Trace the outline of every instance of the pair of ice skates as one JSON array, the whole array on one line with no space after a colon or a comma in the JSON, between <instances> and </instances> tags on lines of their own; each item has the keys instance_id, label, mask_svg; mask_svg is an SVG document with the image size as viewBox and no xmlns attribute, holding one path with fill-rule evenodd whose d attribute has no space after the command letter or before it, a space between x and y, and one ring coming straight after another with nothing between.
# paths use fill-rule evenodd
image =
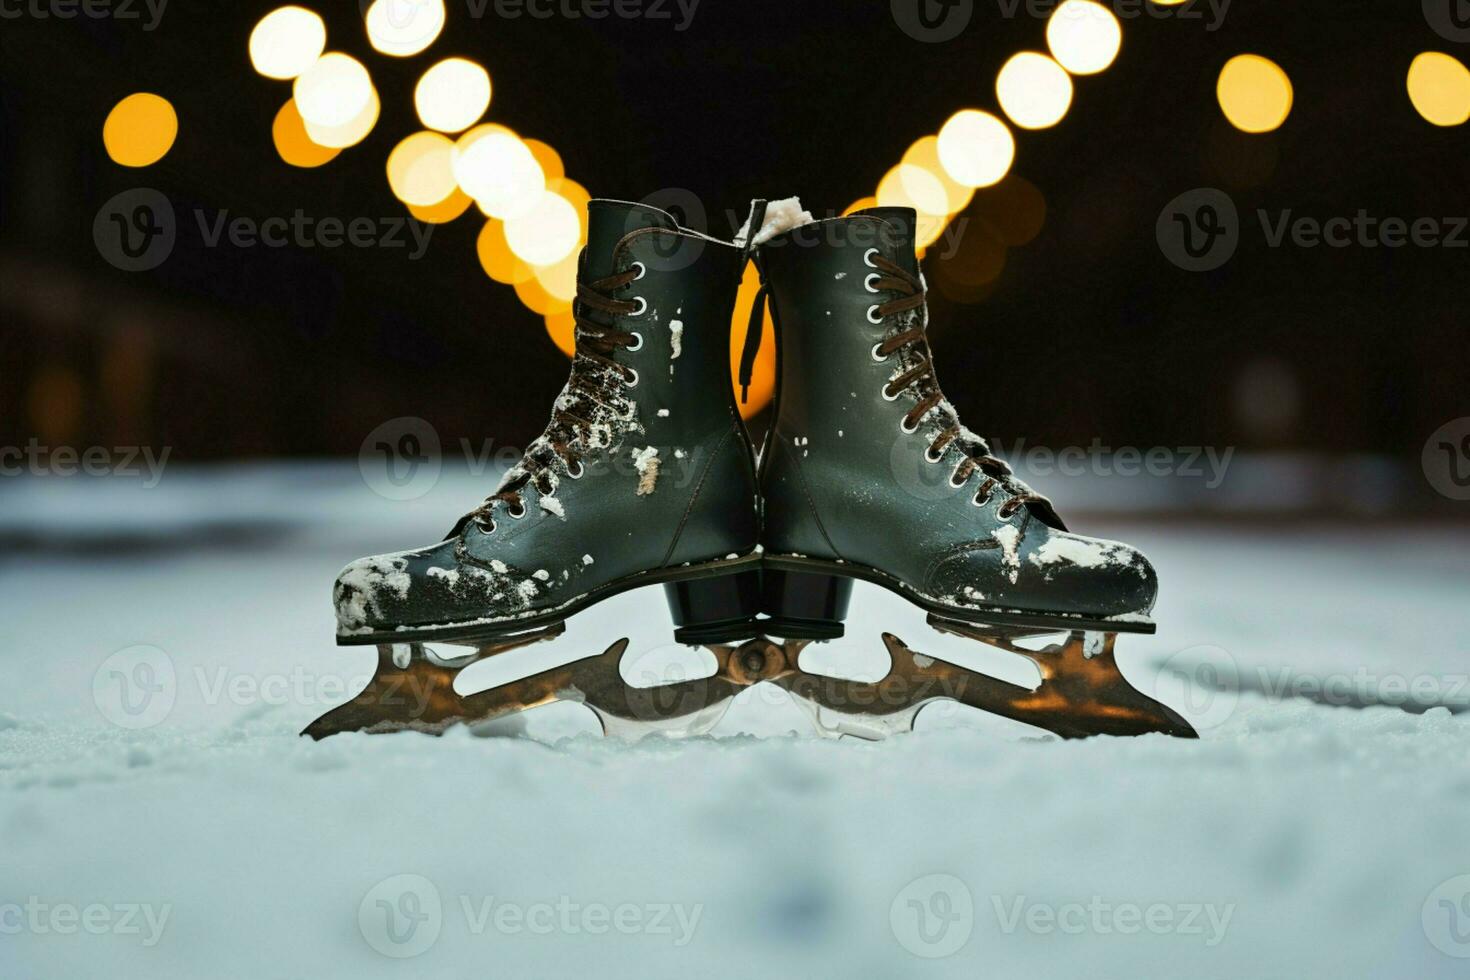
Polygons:
<instances>
[{"instance_id":1,"label":"pair of ice skates","mask_svg":"<svg viewBox=\"0 0 1470 980\"><path fill-rule=\"evenodd\" d=\"M378 645L380 668L364 692L306 729L316 739L348 730L441 732L455 724L478 724L551 702L575 701L593 708L609 734L700 734L715 725L734 695L759 682L778 684L808 709L822 732L874 737L909 729L924 705L946 698L1067 736L1195 733L1178 714L1128 685L1112 658L1117 633L1151 633L1157 578L1146 558L1128 546L1069 533L1048 500L1032 491L961 422L939 388L926 338L925 286L915 254L912 210L881 207L813 223L794 201L755 205L745 232L728 243L680 227L669 214L640 204L593 200L575 307L577 352L547 428L487 499L430 548L360 560L342 571L334 590L340 645ZM628 613L600 638L578 636L576 614L631 590L658 584L665 589L677 643L706 648L716 664L711 676L648 687L629 686L620 670L635 630ZM802 670L803 650L843 636L854 579L873 583L907 600L926 622L857 639L884 646L892 661L886 677L867 683ZM744 265L753 259L763 279L741 363L744 383L759 348L763 303L770 302L776 327L778 378L772 425L758 462L731 392L729 326ZM461 670L488 657L552 639L563 645L557 667L467 696L455 690ZM1004 680L951 663L943 645L959 639L1029 658L1028 672ZM463 648L460 656L436 653L428 642ZM1051 634L1061 642L1036 649L1028 643Z\"/></svg>"}]
</instances>

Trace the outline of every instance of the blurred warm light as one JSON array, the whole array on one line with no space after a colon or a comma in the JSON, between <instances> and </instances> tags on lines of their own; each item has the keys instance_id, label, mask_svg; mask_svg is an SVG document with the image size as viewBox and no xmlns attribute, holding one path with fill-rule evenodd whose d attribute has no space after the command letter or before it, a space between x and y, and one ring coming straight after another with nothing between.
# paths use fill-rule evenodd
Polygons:
<instances>
[{"instance_id":1,"label":"blurred warm light","mask_svg":"<svg viewBox=\"0 0 1470 980\"><path fill-rule=\"evenodd\" d=\"M452 163L454 142L440 133L420 132L403 139L390 155L386 166L390 188L398 199L408 205L426 207L445 202L457 189Z\"/></svg>"},{"instance_id":2,"label":"blurred warm light","mask_svg":"<svg viewBox=\"0 0 1470 980\"><path fill-rule=\"evenodd\" d=\"M755 363L750 386L744 404L739 399L739 366L753 306L760 287L759 275L753 263L746 266L737 294L736 304L729 332L732 384L735 388L737 405L743 418L750 420L770 403L774 396L776 361L773 322L769 303L765 309L761 347Z\"/></svg>"},{"instance_id":3,"label":"blurred warm light","mask_svg":"<svg viewBox=\"0 0 1470 980\"><path fill-rule=\"evenodd\" d=\"M282 107L275 118L272 129L273 142L282 160L292 166L303 168L314 168L324 165L340 154L340 149L320 146L311 140L293 100L289 99Z\"/></svg>"},{"instance_id":4,"label":"blurred warm light","mask_svg":"<svg viewBox=\"0 0 1470 980\"><path fill-rule=\"evenodd\" d=\"M915 246L921 249L933 242L942 231L948 216L948 196L941 181L932 173L918 166L902 163L889 171L880 183L876 196L880 207L910 207L916 211Z\"/></svg>"},{"instance_id":5,"label":"blurred warm light","mask_svg":"<svg viewBox=\"0 0 1470 980\"><path fill-rule=\"evenodd\" d=\"M965 208L973 196L974 188L955 181L943 165L939 153L937 135L927 135L916 141L905 154L901 162L920 168L933 175L944 191L946 198L946 214L951 215Z\"/></svg>"},{"instance_id":6,"label":"blurred warm light","mask_svg":"<svg viewBox=\"0 0 1470 980\"><path fill-rule=\"evenodd\" d=\"M1264 133L1274 130L1284 123L1292 108L1293 89L1287 74L1271 60L1251 53L1232 57L1221 70L1217 84L1217 97L1224 115L1236 128L1249 133Z\"/></svg>"},{"instance_id":7,"label":"blurred warm light","mask_svg":"<svg viewBox=\"0 0 1470 980\"><path fill-rule=\"evenodd\" d=\"M74 443L86 409L86 397L81 379L72 368L62 365L49 365L39 369L35 374L27 392L27 401L30 418L30 431L37 434L42 442L51 445L63 445Z\"/></svg>"},{"instance_id":8,"label":"blurred warm light","mask_svg":"<svg viewBox=\"0 0 1470 980\"><path fill-rule=\"evenodd\" d=\"M368 70L356 59L342 52L330 52L322 56L294 81L293 94L299 112L308 127L315 127L325 130L346 127L359 118L372 102L374 89Z\"/></svg>"},{"instance_id":9,"label":"blurred warm light","mask_svg":"<svg viewBox=\"0 0 1470 980\"><path fill-rule=\"evenodd\" d=\"M503 219L515 216L535 206L545 188L545 177L533 154L517 136L504 127L488 124L474 128L459 139L453 155L453 170L458 184L488 216Z\"/></svg>"},{"instance_id":10,"label":"blurred warm light","mask_svg":"<svg viewBox=\"0 0 1470 980\"><path fill-rule=\"evenodd\" d=\"M565 257L553 264L533 267L533 275L547 296L560 303L565 303L569 307L577 292L577 278L580 262L580 249L574 247Z\"/></svg>"},{"instance_id":11,"label":"blurred warm light","mask_svg":"<svg viewBox=\"0 0 1470 980\"><path fill-rule=\"evenodd\" d=\"M505 221L505 234L512 251L524 261L533 266L549 266L558 263L576 250L579 243L580 223L577 213L571 204L557 194L547 191L529 208Z\"/></svg>"},{"instance_id":12,"label":"blurred warm light","mask_svg":"<svg viewBox=\"0 0 1470 980\"><path fill-rule=\"evenodd\" d=\"M119 165L137 168L149 166L163 158L173 146L178 132L178 118L169 101L152 93L136 93L121 100L111 111L105 121L103 129L104 145L111 159Z\"/></svg>"},{"instance_id":13,"label":"blurred warm light","mask_svg":"<svg viewBox=\"0 0 1470 980\"><path fill-rule=\"evenodd\" d=\"M545 315L543 319L548 333L553 342L566 356L571 357L575 354L575 319L573 313L569 310Z\"/></svg>"},{"instance_id":14,"label":"blurred warm light","mask_svg":"<svg viewBox=\"0 0 1470 980\"><path fill-rule=\"evenodd\" d=\"M878 206L877 198L873 196L861 198L853 202L842 212L842 216L848 216L860 211L869 209Z\"/></svg>"},{"instance_id":15,"label":"blurred warm light","mask_svg":"<svg viewBox=\"0 0 1470 980\"><path fill-rule=\"evenodd\" d=\"M343 149L356 145L370 134L380 115L381 106L378 94L375 90L370 90L368 103L357 117L340 126L325 126L316 124L303 117L303 121L310 139L319 145L332 148Z\"/></svg>"},{"instance_id":16,"label":"blurred warm light","mask_svg":"<svg viewBox=\"0 0 1470 980\"><path fill-rule=\"evenodd\" d=\"M426 128L449 133L458 133L479 122L491 103L492 87L489 73L479 64L464 58L450 58L436 64L423 74L415 89L415 105L420 119Z\"/></svg>"},{"instance_id":17,"label":"blurred warm light","mask_svg":"<svg viewBox=\"0 0 1470 980\"><path fill-rule=\"evenodd\" d=\"M490 278L503 284L512 285L534 276L531 267L516 257L510 248L505 236L503 223L495 218L486 221L477 239L476 247L479 260L483 269Z\"/></svg>"},{"instance_id":18,"label":"blurred warm light","mask_svg":"<svg viewBox=\"0 0 1470 980\"><path fill-rule=\"evenodd\" d=\"M310 68L322 55L326 42L326 28L321 16L300 6L286 6L272 11L257 24L249 39L249 52L252 64L258 73L269 78L283 80L294 79Z\"/></svg>"},{"instance_id":19,"label":"blurred warm light","mask_svg":"<svg viewBox=\"0 0 1470 980\"><path fill-rule=\"evenodd\" d=\"M562 159L554 148L542 141L534 139L525 139L524 143L542 169L545 182L549 188L555 189L552 185L565 177L565 169Z\"/></svg>"},{"instance_id":20,"label":"blurred warm light","mask_svg":"<svg viewBox=\"0 0 1470 980\"><path fill-rule=\"evenodd\" d=\"M447 199L436 204L425 207L410 205L409 210L412 216L423 222L433 224L444 224L454 221L473 205L473 200L456 187Z\"/></svg>"},{"instance_id":21,"label":"blurred warm light","mask_svg":"<svg viewBox=\"0 0 1470 980\"><path fill-rule=\"evenodd\" d=\"M1103 71L1112 64L1121 46L1122 32L1118 19L1110 10L1093 0L1065 0L1053 13L1048 22L1046 34L1050 53L1062 67L1074 75L1088 75Z\"/></svg>"},{"instance_id":22,"label":"blurred warm light","mask_svg":"<svg viewBox=\"0 0 1470 980\"><path fill-rule=\"evenodd\" d=\"M1014 159L1015 143L1009 128L995 116L979 110L967 109L957 113L947 121L938 134L937 147L940 161L950 178L962 185L974 188L988 186L1001 180L1009 170Z\"/></svg>"},{"instance_id":23,"label":"blurred warm light","mask_svg":"<svg viewBox=\"0 0 1470 980\"><path fill-rule=\"evenodd\" d=\"M1019 247L1029 243L1039 234L1045 223L1047 207L1045 198L1040 189L1024 178L1013 174L1000 183L977 194L971 213L995 231L1001 243L1009 247Z\"/></svg>"},{"instance_id":24,"label":"blurred warm light","mask_svg":"<svg viewBox=\"0 0 1470 980\"><path fill-rule=\"evenodd\" d=\"M1002 109L1017 126L1028 129L1039 129L1053 126L1065 116L1072 99L1072 84L1070 76L1056 61L1046 55L1035 52L1021 52L1009 59L999 72L996 84L997 95Z\"/></svg>"},{"instance_id":25,"label":"blurred warm light","mask_svg":"<svg viewBox=\"0 0 1470 980\"><path fill-rule=\"evenodd\" d=\"M514 289L521 302L533 311L544 316L555 313L570 310L571 304L550 295L536 278L533 276L514 284Z\"/></svg>"},{"instance_id":26,"label":"blurred warm light","mask_svg":"<svg viewBox=\"0 0 1470 980\"><path fill-rule=\"evenodd\" d=\"M400 57L409 57L421 53L437 39L445 24L446 12L443 0L374 0L364 17L371 46L380 53Z\"/></svg>"},{"instance_id":27,"label":"blurred warm light","mask_svg":"<svg viewBox=\"0 0 1470 980\"><path fill-rule=\"evenodd\" d=\"M1465 65L1452 56L1437 52L1424 52L1415 57L1409 69L1407 79L1408 94L1414 107L1424 119L1437 126L1447 127L1460 125L1470 119L1470 74Z\"/></svg>"}]
</instances>

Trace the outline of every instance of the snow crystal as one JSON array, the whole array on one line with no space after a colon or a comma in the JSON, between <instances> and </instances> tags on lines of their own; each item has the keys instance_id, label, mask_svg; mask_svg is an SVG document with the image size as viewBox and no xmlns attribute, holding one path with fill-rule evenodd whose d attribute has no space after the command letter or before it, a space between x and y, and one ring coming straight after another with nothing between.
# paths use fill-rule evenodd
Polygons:
<instances>
[{"instance_id":1,"label":"snow crystal","mask_svg":"<svg viewBox=\"0 0 1470 980\"><path fill-rule=\"evenodd\" d=\"M549 580L551 576L548 570L543 569L539 569L533 573L533 578L544 582Z\"/></svg>"},{"instance_id":2,"label":"snow crystal","mask_svg":"<svg viewBox=\"0 0 1470 980\"><path fill-rule=\"evenodd\" d=\"M458 570L435 567L427 568L427 574L429 578L444 580L451 590L458 586L461 574Z\"/></svg>"},{"instance_id":3,"label":"snow crystal","mask_svg":"<svg viewBox=\"0 0 1470 980\"><path fill-rule=\"evenodd\" d=\"M813 215L802 209L799 197L785 199L768 203L763 224L751 240L751 220L754 216L753 209L745 224L735 238L735 244L742 246L758 246L787 231L814 222Z\"/></svg>"},{"instance_id":4,"label":"snow crystal","mask_svg":"<svg viewBox=\"0 0 1470 980\"><path fill-rule=\"evenodd\" d=\"M497 559L491 559L489 564L493 571L502 574L508 573L509 569L505 563Z\"/></svg>"},{"instance_id":5,"label":"snow crystal","mask_svg":"<svg viewBox=\"0 0 1470 980\"><path fill-rule=\"evenodd\" d=\"M834 278L839 281L844 279L848 276L846 272L840 272L835 274Z\"/></svg>"},{"instance_id":6,"label":"snow crystal","mask_svg":"<svg viewBox=\"0 0 1470 980\"><path fill-rule=\"evenodd\" d=\"M593 565L594 561L593 557L589 554L584 554L582 557L582 562L584 566L588 566Z\"/></svg>"},{"instance_id":7,"label":"snow crystal","mask_svg":"<svg viewBox=\"0 0 1470 980\"><path fill-rule=\"evenodd\" d=\"M529 602L539 593L538 587L534 581L528 579L519 583L516 587L517 592L524 601Z\"/></svg>"},{"instance_id":8,"label":"snow crystal","mask_svg":"<svg viewBox=\"0 0 1470 980\"><path fill-rule=\"evenodd\" d=\"M1009 581L1013 584L1017 582L1019 574L1019 564L1018 547L1020 539L1020 530L1012 524L1004 524L993 531L992 536L1001 545L1003 552L1003 565L1007 570Z\"/></svg>"},{"instance_id":9,"label":"snow crystal","mask_svg":"<svg viewBox=\"0 0 1470 980\"><path fill-rule=\"evenodd\" d=\"M351 563L339 576L335 593L337 618L339 631L345 633L366 631L369 615L382 616L383 608L379 598L385 593L390 592L407 599L412 581L407 571L407 562L405 558L388 556L373 556Z\"/></svg>"},{"instance_id":10,"label":"snow crystal","mask_svg":"<svg viewBox=\"0 0 1470 980\"><path fill-rule=\"evenodd\" d=\"M1059 532L1054 534L1030 555L1029 561L1039 567L1062 562L1067 562L1082 568L1093 568L1123 563L1124 547L1116 542L1093 539Z\"/></svg>"},{"instance_id":11,"label":"snow crystal","mask_svg":"<svg viewBox=\"0 0 1470 980\"><path fill-rule=\"evenodd\" d=\"M557 497L538 494L538 503L541 509L550 513L563 520L566 520L565 507Z\"/></svg>"},{"instance_id":12,"label":"snow crystal","mask_svg":"<svg viewBox=\"0 0 1470 980\"><path fill-rule=\"evenodd\" d=\"M670 360L676 360L682 355L682 336L684 328L684 323L680 320L674 320L669 323L671 346L671 351Z\"/></svg>"},{"instance_id":13,"label":"snow crystal","mask_svg":"<svg viewBox=\"0 0 1470 980\"><path fill-rule=\"evenodd\" d=\"M650 446L640 450L635 449L631 451L634 464L640 476L636 494L640 496L650 495L655 491L659 472L658 448Z\"/></svg>"},{"instance_id":14,"label":"snow crystal","mask_svg":"<svg viewBox=\"0 0 1470 980\"><path fill-rule=\"evenodd\" d=\"M684 450L680 448L674 449L674 454L675 458L680 459L686 458L686 454Z\"/></svg>"},{"instance_id":15,"label":"snow crystal","mask_svg":"<svg viewBox=\"0 0 1470 980\"><path fill-rule=\"evenodd\" d=\"M670 410L665 408L657 410L658 417L665 418L670 417Z\"/></svg>"}]
</instances>

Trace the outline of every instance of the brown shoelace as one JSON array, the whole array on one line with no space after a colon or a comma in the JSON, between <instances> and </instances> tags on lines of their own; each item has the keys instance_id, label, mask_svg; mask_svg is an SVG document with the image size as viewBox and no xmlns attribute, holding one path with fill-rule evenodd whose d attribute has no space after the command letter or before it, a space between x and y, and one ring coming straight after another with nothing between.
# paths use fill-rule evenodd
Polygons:
<instances>
[{"instance_id":1,"label":"brown shoelace","mask_svg":"<svg viewBox=\"0 0 1470 980\"><path fill-rule=\"evenodd\" d=\"M1051 508L1050 500L1014 480L1014 473L1005 462L994 456L985 440L965 430L952 410L944 410L942 415L945 426L926 450L926 459L936 463L950 446L956 446L964 456L949 480L952 486L962 487L977 470L985 476L975 495L976 503L986 503L998 485L1012 495L998 509L998 516L1005 520L1026 504L1033 503ZM913 326L883 341L874 348L873 355L881 361L906 348L915 364L883 386L884 397L891 400L911 387L919 401L903 416L903 431L913 432L930 412L945 405L945 398L938 385L926 336L926 316L919 316ZM871 265L879 271L868 278L871 290L899 293L898 298L876 305L870 312L882 318L926 308L926 291L920 279L881 255L873 253Z\"/></svg>"},{"instance_id":2,"label":"brown shoelace","mask_svg":"<svg viewBox=\"0 0 1470 980\"><path fill-rule=\"evenodd\" d=\"M638 301L615 299L611 295L644 275L644 269L632 269L589 283L579 281L574 312L576 349L566 393L580 392L593 407L606 404L608 372L616 373L628 388L637 383L637 372L612 358L618 350L636 350L643 343L639 335L586 319L587 310L617 317L639 312ZM529 451L518 465L525 471L519 479L490 497L466 517L488 532L494 530L493 508L498 501L507 504L511 516L518 519L526 513L522 490L532 482L540 493L552 492L548 471L555 459L560 461L568 476L576 479L582 474L580 441L593 429L594 422L558 405L553 411L551 421L542 437L551 453L539 456Z\"/></svg>"}]
</instances>

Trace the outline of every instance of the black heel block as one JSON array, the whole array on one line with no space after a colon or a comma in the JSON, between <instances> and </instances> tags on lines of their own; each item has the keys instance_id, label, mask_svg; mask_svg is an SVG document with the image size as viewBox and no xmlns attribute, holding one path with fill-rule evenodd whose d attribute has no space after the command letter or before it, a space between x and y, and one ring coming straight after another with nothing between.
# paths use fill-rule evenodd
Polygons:
<instances>
[{"instance_id":1,"label":"black heel block","mask_svg":"<svg viewBox=\"0 0 1470 980\"><path fill-rule=\"evenodd\" d=\"M838 576L767 569L763 575L763 609L771 619L763 626L768 633L787 639L804 639L823 640L841 638L844 634L843 622L847 616L853 585L853 579Z\"/></svg>"},{"instance_id":2,"label":"black heel block","mask_svg":"<svg viewBox=\"0 0 1470 980\"><path fill-rule=\"evenodd\" d=\"M663 586L675 628L675 641L682 644L695 645L725 643L750 639L758 634L760 628L755 625L761 606L761 573L755 570L725 575L670 583Z\"/></svg>"}]
</instances>

